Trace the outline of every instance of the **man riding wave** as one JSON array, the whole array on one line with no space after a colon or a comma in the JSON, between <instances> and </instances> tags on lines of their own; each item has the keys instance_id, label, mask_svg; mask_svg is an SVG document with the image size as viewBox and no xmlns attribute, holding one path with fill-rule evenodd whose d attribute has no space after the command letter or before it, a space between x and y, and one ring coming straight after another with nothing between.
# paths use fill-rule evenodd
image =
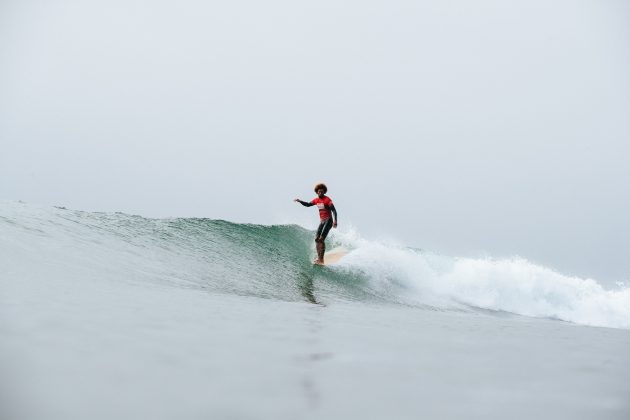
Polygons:
<instances>
[{"instance_id":1,"label":"man riding wave","mask_svg":"<svg viewBox=\"0 0 630 420\"><path fill-rule=\"evenodd\" d=\"M327 187L325 184L321 183L315 186L314 190L317 195L318 196L309 202L302 201L298 198L294 199L294 201L299 203L306 207L317 206L319 210L320 222L315 238L317 254L317 258L314 262L315 264L324 265L325 240L331 227L337 228L337 212L331 199L325 195L327 191Z\"/></svg>"}]
</instances>

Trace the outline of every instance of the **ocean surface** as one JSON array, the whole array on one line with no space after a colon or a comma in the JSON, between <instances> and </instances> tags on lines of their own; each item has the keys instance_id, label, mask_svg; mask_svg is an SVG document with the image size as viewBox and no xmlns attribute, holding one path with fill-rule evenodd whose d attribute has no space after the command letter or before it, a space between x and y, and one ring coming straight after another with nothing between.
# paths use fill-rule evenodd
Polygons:
<instances>
[{"instance_id":1,"label":"ocean surface","mask_svg":"<svg viewBox=\"0 0 630 420\"><path fill-rule=\"evenodd\" d=\"M311 265L314 253L313 232L296 225L266 226L196 218L151 219L128 214L88 212L3 201L0 205L0 419L420 419L630 419L630 287L622 284L607 289L594 279L572 277L522 259L460 258L367 240L352 230L333 230L327 248L343 247L350 252L337 264L325 267Z\"/></svg>"}]
</instances>

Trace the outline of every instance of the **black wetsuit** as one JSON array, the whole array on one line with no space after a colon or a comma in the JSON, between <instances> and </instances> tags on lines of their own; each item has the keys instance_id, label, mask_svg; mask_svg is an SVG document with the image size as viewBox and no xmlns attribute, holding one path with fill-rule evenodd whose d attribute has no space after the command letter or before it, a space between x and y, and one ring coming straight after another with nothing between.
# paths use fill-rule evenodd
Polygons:
<instances>
[{"instance_id":1,"label":"black wetsuit","mask_svg":"<svg viewBox=\"0 0 630 420\"><path fill-rule=\"evenodd\" d=\"M328 216L320 219L320 223L316 232L316 240L321 238L321 241L324 241L333 225L333 214L335 222L337 219L337 212L335 206L330 201L331 205L323 205L323 208L320 208L320 216L323 214ZM315 203L298 200L299 203L306 207L310 207L316 204Z\"/></svg>"}]
</instances>

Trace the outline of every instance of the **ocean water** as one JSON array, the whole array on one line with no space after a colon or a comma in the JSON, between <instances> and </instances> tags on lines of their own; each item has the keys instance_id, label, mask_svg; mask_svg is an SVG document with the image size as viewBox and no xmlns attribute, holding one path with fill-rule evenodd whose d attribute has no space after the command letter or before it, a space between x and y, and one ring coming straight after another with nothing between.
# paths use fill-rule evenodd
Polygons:
<instances>
[{"instance_id":1,"label":"ocean water","mask_svg":"<svg viewBox=\"0 0 630 420\"><path fill-rule=\"evenodd\" d=\"M605 288L593 279L571 277L521 259L477 259L442 256L426 251L365 240L355 231L333 231L328 247L343 247L350 251L336 266L313 267L313 233L296 225L264 226L205 219L151 219L119 213L94 213L0 202L0 416L4 419L322 419L462 419L533 419L629 419L630 410L630 287Z\"/></svg>"}]
</instances>

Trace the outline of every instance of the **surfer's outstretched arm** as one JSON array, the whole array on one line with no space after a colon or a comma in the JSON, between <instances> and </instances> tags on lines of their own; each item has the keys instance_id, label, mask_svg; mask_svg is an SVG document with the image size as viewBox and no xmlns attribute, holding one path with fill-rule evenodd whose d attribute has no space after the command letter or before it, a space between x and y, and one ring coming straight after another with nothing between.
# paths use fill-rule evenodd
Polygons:
<instances>
[{"instance_id":1,"label":"surfer's outstretched arm","mask_svg":"<svg viewBox=\"0 0 630 420\"><path fill-rule=\"evenodd\" d=\"M297 198L293 200L299 203L306 207L310 207L314 205L313 203L303 201Z\"/></svg>"}]
</instances>

